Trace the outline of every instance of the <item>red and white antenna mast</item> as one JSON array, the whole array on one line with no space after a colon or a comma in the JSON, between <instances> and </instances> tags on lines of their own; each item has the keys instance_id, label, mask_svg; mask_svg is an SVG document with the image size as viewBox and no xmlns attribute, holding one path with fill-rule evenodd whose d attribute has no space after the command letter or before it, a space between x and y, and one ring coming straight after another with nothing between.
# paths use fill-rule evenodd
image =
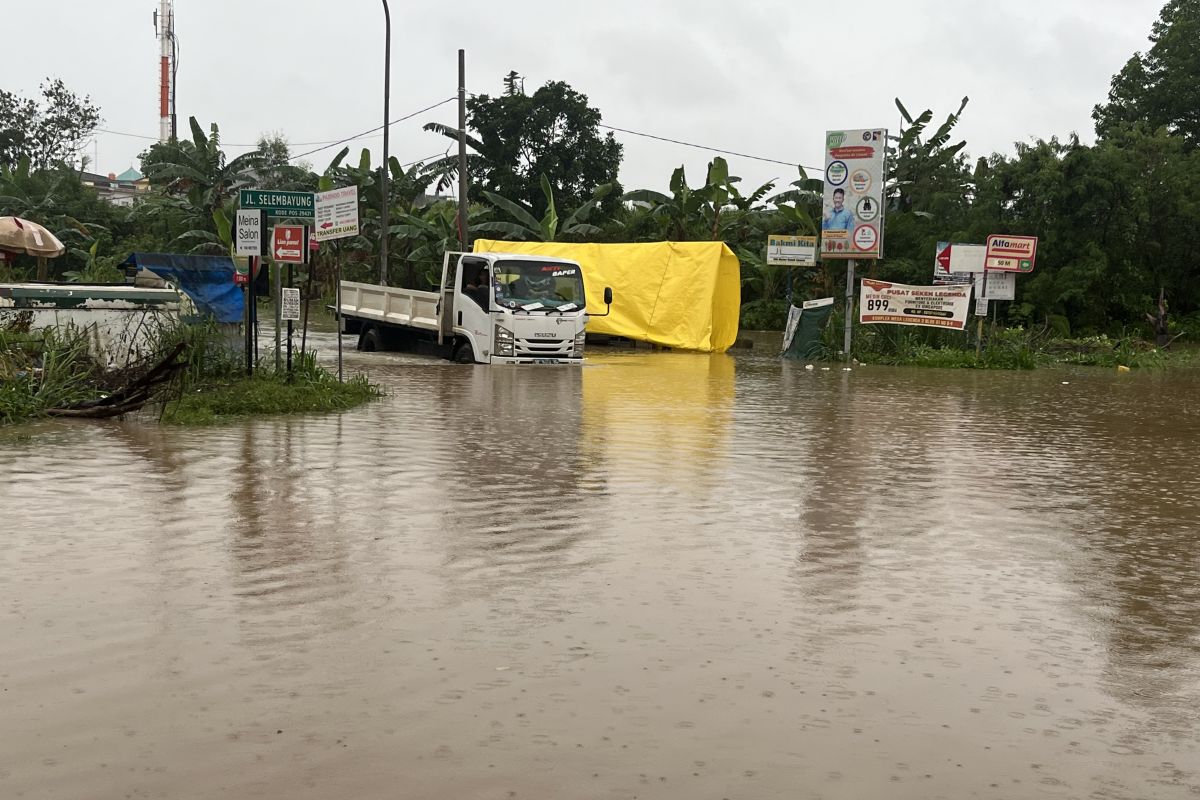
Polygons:
<instances>
[{"instance_id":1,"label":"red and white antenna mast","mask_svg":"<svg viewBox=\"0 0 1200 800\"><path fill-rule=\"evenodd\" d=\"M160 141L164 142L176 136L176 120L175 97L178 47L174 27L174 0L160 0L158 9L155 13L155 26L160 46L160 74L159 78L160 94L159 102L160 112Z\"/></svg>"}]
</instances>

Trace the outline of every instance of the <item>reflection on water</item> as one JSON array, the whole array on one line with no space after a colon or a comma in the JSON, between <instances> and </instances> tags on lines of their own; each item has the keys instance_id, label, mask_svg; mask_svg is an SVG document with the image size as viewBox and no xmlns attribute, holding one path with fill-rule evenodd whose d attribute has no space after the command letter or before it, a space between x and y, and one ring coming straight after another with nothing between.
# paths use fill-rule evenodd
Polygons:
<instances>
[{"instance_id":1,"label":"reflection on water","mask_svg":"<svg viewBox=\"0 0 1200 800\"><path fill-rule=\"evenodd\" d=\"M1200 494L1194 479L1200 459L1200 375L1089 372L998 374L865 367L822 371L757 355L596 353L582 369L464 367L405 355L349 353L350 365L388 388L383 401L345 414L182 431L139 422L48 423L0 432L0 502L5 509L0 566L0 741L0 796L7 797L732 797L1194 797L1200 794ZM309 338L332 353L329 333Z\"/></svg>"}]
</instances>

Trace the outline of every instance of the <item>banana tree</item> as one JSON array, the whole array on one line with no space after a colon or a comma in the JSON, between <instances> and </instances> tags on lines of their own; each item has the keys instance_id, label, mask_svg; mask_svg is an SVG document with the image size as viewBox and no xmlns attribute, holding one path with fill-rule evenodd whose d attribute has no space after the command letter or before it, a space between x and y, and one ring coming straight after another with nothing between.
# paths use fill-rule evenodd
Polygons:
<instances>
[{"instance_id":1,"label":"banana tree","mask_svg":"<svg viewBox=\"0 0 1200 800\"><path fill-rule=\"evenodd\" d=\"M425 284L432 285L439 283L443 253L458 250L458 210L455 202L439 202L425 209L421 213L403 212L398 216L399 223L389 227L389 233L398 238L403 259L410 274L420 274ZM517 224L499 221L485 221L491 209L475 206L468 210L468 233L473 239L482 234L497 234L514 237L522 230Z\"/></svg>"},{"instance_id":2,"label":"banana tree","mask_svg":"<svg viewBox=\"0 0 1200 800\"><path fill-rule=\"evenodd\" d=\"M153 146L146 159L146 172L152 186L177 199L177 206L189 216L188 232L201 231L217 233L215 212L231 208L239 190L252 184L261 158L257 150L229 160L221 148L219 127L213 123L207 136L194 116L188 119L193 139L175 140Z\"/></svg>"},{"instance_id":3,"label":"banana tree","mask_svg":"<svg viewBox=\"0 0 1200 800\"><path fill-rule=\"evenodd\" d=\"M669 185L671 195L647 189L630 191L624 194L622 199L645 205L653 216L659 219L662 231L667 238L679 241L705 239L716 241L725 238L729 222L728 211L731 207L736 211L748 212L763 200L774 186L774 182L768 182L744 197L738 189L739 177L731 176L725 158L716 157L708 164L705 185L697 187L688 187L684 166L679 167L673 172ZM741 220L741 216L734 216L733 221Z\"/></svg>"},{"instance_id":4,"label":"banana tree","mask_svg":"<svg viewBox=\"0 0 1200 800\"><path fill-rule=\"evenodd\" d=\"M561 241L562 236L575 237L595 236L602 232L600 228L586 221L601 201L613 191L613 184L603 184L594 190L591 198L574 211L564 220L559 220L552 187L547 177L541 175L541 187L547 202L547 211L540 221L527 205L510 200L492 192L484 191L483 194L494 207L507 213L513 219L512 223L496 222L483 224L495 232L501 232L519 239L547 242Z\"/></svg>"}]
</instances>

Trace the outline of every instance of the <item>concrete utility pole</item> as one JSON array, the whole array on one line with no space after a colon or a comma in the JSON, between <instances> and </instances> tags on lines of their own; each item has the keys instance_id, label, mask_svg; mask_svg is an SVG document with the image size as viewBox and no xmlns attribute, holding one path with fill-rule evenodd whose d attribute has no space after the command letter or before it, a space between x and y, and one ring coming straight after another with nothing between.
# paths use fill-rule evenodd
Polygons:
<instances>
[{"instance_id":1,"label":"concrete utility pole","mask_svg":"<svg viewBox=\"0 0 1200 800\"><path fill-rule=\"evenodd\" d=\"M459 187L458 209L460 249L464 252L469 251L471 244L469 238L469 210L467 189L468 184L466 148L466 118L465 59L465 51L461 48L458 52L459 75L458 102L459 135L458 139Z\"/></svg>"},{"instance_id":2,"label":"concrete utility pole","mask_svg":"<svg viewBox=\"0 0 1200 800\"><path fill-rule=\"evenodd\" d=\"M387 285L388 275L388 262L389 212L390 206L388 172L389 165L390 91L390 47L391 35L390 12L387 0L382 0L385 17L385 55L383 111L384 120L383 133L383 152L381 168L381 188L382 194L380 259L380 285Z\"/></svg>"}]
</instances>

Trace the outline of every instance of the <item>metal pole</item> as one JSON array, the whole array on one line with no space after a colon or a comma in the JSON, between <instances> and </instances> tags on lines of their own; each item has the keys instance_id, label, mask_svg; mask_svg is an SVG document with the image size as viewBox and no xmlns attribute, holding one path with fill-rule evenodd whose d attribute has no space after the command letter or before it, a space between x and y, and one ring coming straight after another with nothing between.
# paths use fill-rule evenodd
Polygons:
<instances>
[{"instance_id":1,"label":"metal pole","mask_svg":"<svg viewBox=\"0 0 1200 800\"><path fill-rule=\"evenodd\" d=\"M341 302L341 270L340 247L335 244L335 267L336 277L335 304L336 308L335 312L337 328L338 372L339 383L343 382L343 356Z\"/></svg>"},{"instance_id":2,"label":"metal pole","mask_svg":"<svg viewBox=\"0 0 1200 800\"><path fill-rule=\"evenodd\" d=\"M246 373L248 377L253 374L253 327L251 305L254 300L253 290L254 266L255 257L249 256L247 282L244 288L244 311L245 339L244 343L246 364Z\"/></svg>"},{"instance_id":3,"label":"metal pole","mask_svg":"<svg viewBox=\"0 0 1200 800\"><path fill-rule=\"evenodd\" d=\"M275 333L275 372L277 377L281 370L282 343L281 339L282 271L278 262L273 262L274 274L274 311Z\"/></svg>"},{"instance_id":4,"label":"metal pole","mask_svg":"<svg viewBox=\"0 0 1200 800\"><path fill-rule=\"evenodd\" d=\"M983 324L986 314L982 316L977 316L977 332L976 355L977 358L981 357L982 349L982 340ZM982 288L976 299L976 304L987 295L987 272L985 268L983 275Z\"/></svg>"},{"instance_id":5,"label":"metal pole","mask_svg":"<svg viewBox=\"0 0 1200 800\"><path fill-rule=\"evenodd\" d=\"M846 360L851 359L852 325L855 275L856 263L854 259L849 259L847 263L847 269L845 303L844 338L843 352Z\"/></svg>"},{"instance_id":6,"label":"metal pole","mask_svg":"<svg viewBox=\"0 0 1200 800\"><path fill-rule=\"evenodd\" d=\"M383 111L384 120L383 131L383 152L381 170L381 183L382 201L381 218L382 224L380 250L380 285L387 285L388 276L389 194L388 171L389 161L390 75L390 47L391 35L390 12L387 0L382 0L385 17L385 55Z\"/></svg>"},{"instance_id":7,"label":"metal pole","mask_svg":"<svg viewBox=\"0 0 1200 800\"><path fill-rule=\"evenodd\" d=\"M466 149L466 113L465 64L465 51L459 48L458 55L459 83L458 92L458 118L459 134L458 141L459 187L458 212L460 250L466 252L470 250L469 231L469 210L467 190L468 183Z\"/></svg>"},{"instance_id":8,"label":"metal pole","mask_svg":"<svg viewBox=\"0 0 1200 800\"><path fill-rule=\"evenodd\" d=\"M286 364L288 375L290 381L293 367L292 341L293 337L293 321L290 317L287 322L286 357ZM293 288L293 266L290 262L287 267L287 288ZM301 245L307 249L307 239Z\"/></svg>"}]
</instances>

